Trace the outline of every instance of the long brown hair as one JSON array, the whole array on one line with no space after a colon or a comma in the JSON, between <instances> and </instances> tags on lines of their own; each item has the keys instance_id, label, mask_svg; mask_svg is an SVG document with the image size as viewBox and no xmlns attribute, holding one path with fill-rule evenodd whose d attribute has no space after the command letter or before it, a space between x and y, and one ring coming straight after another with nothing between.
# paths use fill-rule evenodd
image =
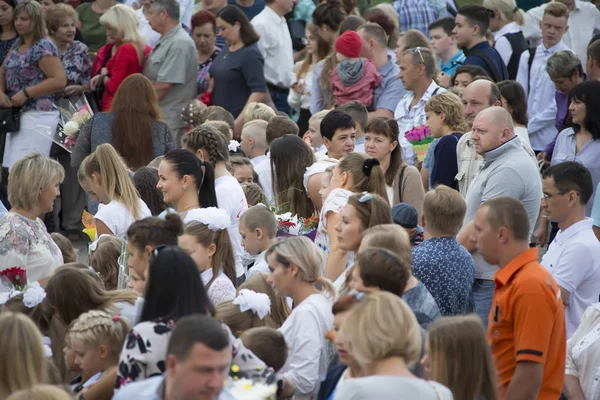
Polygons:
<instances>
[{"instance_id":1,"label":"long brown hair","mask_svg":"<svg viewBox=\"0 0 600 400\"><path fill-rule=\"evenodd\" d=\"M212 264L211 268L213 272L213 277L209 282L204 284L207 290L210 287L219 274L220 268L223 268L223 272L231 281L233 285L237 288L237 281L235 259L232 243L227 229L213 231L205 224L198 221L193 221L186 224L184 228L184 234L192 236L198 243L207 248L213 243L217 249L212 259Z\"/></svg>"},{"instance_id":2,"label":"long brown hair","mask_svg":"<svg viewBox=\"0 0 600 400\"><path fill-rule=\"evenodd\" d=\"M448 387L452 392L455 399L473 399L482 397L488 400L498 400L496 373L490 350L482 324L477 316L470 315L468 316L444 317L437 320L430 326L427 339L430 351L431 369L431 379Z\"/></svg>"},{"instance_id":3,"label":"long brown hair","mask_svg":"<svg viewBox=\"0 0 600 400\"><path fill-rule=\"evenodd\" d=\"M316 24L309 23L306 28L314 39L316 47L314 53L307 55L301 65L299 71L297 75L297 80L305 76L311 65L315 64L324 59L329 54L331 47L331 43L329 43L319 35L319 28Z\"/></svg>"},{"instance_id":4,"label":"long brown hair","mask_svg":"<svg viewBox=\"0 0 600 400\"><path fill-rule=\"evenodd\" d=\"M152 83L144 76L138 73L129 76L122 82L113 99L111 110L114 114L114 121L112 127L112 144L117 151L125 160L129 168L135 170L148 164L154 158L153 133L153 124L160 119L160 111L158 105L158 99Z\"/></svg>"}]
</instances>

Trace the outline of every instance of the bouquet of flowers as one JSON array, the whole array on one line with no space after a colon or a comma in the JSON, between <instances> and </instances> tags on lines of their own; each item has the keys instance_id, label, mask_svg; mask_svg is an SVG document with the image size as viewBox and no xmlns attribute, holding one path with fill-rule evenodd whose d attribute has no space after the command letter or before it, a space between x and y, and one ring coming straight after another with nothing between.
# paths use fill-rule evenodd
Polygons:
<instances>
[{"instance_id":1,"label":"bouquet of flowers","mask_svg":"<svg viewBox=\"0 0 600 400\"><path fill-rule=\"evenodd\" d=\"M14 267L8 268L0 271L0 280L3 285L11 287L15 290L20 292L24 289L27 284L26 272L22 267Z\"/></svg>"},{"instance_id":2,"label":"bouquet of flowers","mask_svg":"<svg viewBox=\"0 0 600 400\"><path fill-rule=\"evenodd\" d=\"M60 118L56 131L52 132L48 129L39 129L38 132L52 140L55 143L69 152L71 152L81 128L93 116L93 112L85 96L85 94L75 98L64 98L59 100L55 103L55 107L60 111Z\"/></svg>"},{"instance_id":3,"label":"bouquet of flowers","mask_svg":"<svg viewBox=\"0 0 600 400\"><path fill-rule=\"evenodd\" d=\"M315 215L307 218L298 217L297 215L292 215L291 211L283 214L276 214L276 218L278 223L278 231L277 236L281 237L285 237L303 235L314 241L319 221L319 217Z\"/></svg>"},{"instance_id":4,"label":"bouquet of flowers","mask_svg":"<svg viewBox=\"0 0 600 400\"><path fill-rule=\"evenodd\" d=\"M431 135L430 131L427 127L423 125L419 125L410 130L405 133L405 137L412 145L417 153L417 159L422 162L424 159L428 149L431 143L434 139Z\"/></svg>"},{"instance_id":5,"label":"bouquet of flowers","mask_svg":"<svg viewBox=\"0 0 600 400\"><path fill-rule=\"evenodd\" d=\"M235 399L244 400L272 400L276 399L277 388L277 384L268 384L264 382L255 382L249 379L243 379L232 380L229 385L229 392Z\"/></svg>"}]
</instances>

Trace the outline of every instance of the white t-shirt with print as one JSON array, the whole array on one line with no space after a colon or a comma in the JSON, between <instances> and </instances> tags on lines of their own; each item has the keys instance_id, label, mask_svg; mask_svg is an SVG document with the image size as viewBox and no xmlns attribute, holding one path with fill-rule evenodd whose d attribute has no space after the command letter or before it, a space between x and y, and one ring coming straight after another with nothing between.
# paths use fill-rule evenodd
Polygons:
<instances>
[{"instance_id":1,"label":"white t-shirt with print","mask_svg":"<svg viewBox=\"0 0 600 400\"><path fill-rule=\"evenodd\" d=\"M117 200L113 200L108 204L100 204L97 212L94 217L94 222L98 220L102 221L113 234L113 235L121 238L125 237L128 229L136 220L130 210L128 210L124 204ZM152 216L151 212L144 201L139 198L140 215L140 219Z\"/></svg>"},{"instance_id":2,"label":"white t-shirt with print","mask_svg":"<svg viewBox=\"0 0 600 400\"><path fill-rule=\"evenodd\" d=\"M223 176L215 179L215 188L217 200L219 208L224 210L229 214L231 222L231 226L228 231L232 242L236 264L236 274L238 278L243 275L245 271L242 263L242 259L244 254L244 250L241 244L241 236L239 232L239 220L242 213L248 209L246 198L242 188L238 181L233 176Z\"/></svg>"}]
</instances>

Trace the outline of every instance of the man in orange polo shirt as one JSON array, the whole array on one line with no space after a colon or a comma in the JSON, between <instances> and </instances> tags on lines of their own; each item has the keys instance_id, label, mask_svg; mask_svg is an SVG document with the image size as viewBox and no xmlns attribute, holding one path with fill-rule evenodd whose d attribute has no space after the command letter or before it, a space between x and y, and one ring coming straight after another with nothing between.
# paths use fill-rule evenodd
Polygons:
<instances>
[{"instance_id":1,"label":"man in orange polo shirt","mask_svg":"<svg viewBox=\"0 0 600 400\"><path fill-rule=\"evenodd\" d=\"M509 197L499 197L483 203L475 217L473 240L476 240L479 251L488 263L500 266L494 277L496 287L488 322L488 338L498 373L501 398L509 400L537 399L542 400L556 400L560 397L565 374L566 334L564 310L559 287L552 277L538 262L538 253L536 248L529 249L529 220L523 204L517 199Z\"/></svg>"}]
</instances>

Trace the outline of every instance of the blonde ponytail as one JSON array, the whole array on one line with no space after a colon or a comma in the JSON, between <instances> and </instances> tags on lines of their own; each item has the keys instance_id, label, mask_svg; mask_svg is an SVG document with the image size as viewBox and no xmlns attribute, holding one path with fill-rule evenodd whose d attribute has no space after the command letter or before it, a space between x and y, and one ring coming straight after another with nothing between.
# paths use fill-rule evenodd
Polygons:
<instances>
[{"instance_id":1,"label":"blonde ponytail","mask_svg":"<svg viewBox=\"0 0 600 400\"><path fill-rule=\"evenodd\" d=\"M128 210L130 210L135 220L141 219L141 211L139 201L139 195L132 182L126 165L115 149L111 144L102 144L96 148L94 152L86 157L79 168L78 175L79 181L89 180L94 173L101 177L101 184L106 193L109 201L116 200L124 204Z\"/></svg>"}]
</instances>

